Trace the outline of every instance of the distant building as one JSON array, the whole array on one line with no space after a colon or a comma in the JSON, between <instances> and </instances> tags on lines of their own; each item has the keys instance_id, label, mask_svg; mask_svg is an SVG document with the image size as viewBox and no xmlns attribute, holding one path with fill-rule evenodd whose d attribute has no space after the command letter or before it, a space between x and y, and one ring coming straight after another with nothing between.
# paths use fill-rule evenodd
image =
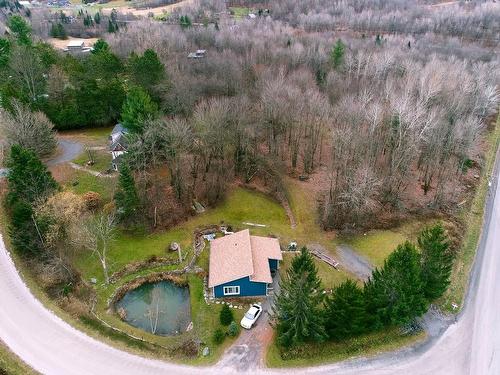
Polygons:
<instances>
[{"instance_id":1,"label":"distant building","mask_svg":"<svg viewBox=\"0 0 500 375\"><path fill-rule=\"evenodd\" d=\"M70 40L64 50L66 52L88 52L92 51L93 47L86 47L85 44L84 40Z\"/></svg>"},{"instance_id":2,"label":"distant building","mask_svg":"<svg viewBox=\"0 0 500 375\"><path fill-rule=\"evenodd\" d=\"M212 293L215 298L230 297L266 296L273 281L273 274L278 268L282 256L278 239L265 237L251 236L248 229L210 241L209 276L208 286L212 289Z\"/></svg>"},{"instance_id":3,"label":"distant building","mask_svg":"<svg viewBox=\"0 0 500 375\"><path fill-rule=\"evenodd\" d=\"M206 50L202 50L200 49L195 52L191 53L189 53L188 58L194 59L198 59L206 57Z\"/></svg>"},{"instance_id":4,"label":"distant building","mask_svg":"<svg viewBox=\"0 0 500 375\"><path fill-rule=\"evenodd\" d=\"M127 136L128 132L121 123L117 123L113 129L108 139L109 141L109 150L112 156L112 169L118 171L119 165L121 160L123 156L127 151L128 144L126 134Z\"/></svg>"}]
</instances>

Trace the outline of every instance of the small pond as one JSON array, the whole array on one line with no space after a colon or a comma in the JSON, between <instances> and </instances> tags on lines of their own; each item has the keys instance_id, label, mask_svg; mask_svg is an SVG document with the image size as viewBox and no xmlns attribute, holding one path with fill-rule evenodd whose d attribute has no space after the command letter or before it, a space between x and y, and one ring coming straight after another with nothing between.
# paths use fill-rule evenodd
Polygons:
<instances>
[{"instance_id":1,"label":"small pond","mask_svg":"<svg viewBox=\"0 0 500 375\"><path fill-rule=\"evenodd\" d=\"M164 336L169 335L173 335L185 332L191 321L189 288L177 285L169 281L163 281L156 283L148 283L126 293L124 297L115 304L116 311L121 312L122 318L129 324L135 327L154 334Z\"/></svg>"}]
</instances>

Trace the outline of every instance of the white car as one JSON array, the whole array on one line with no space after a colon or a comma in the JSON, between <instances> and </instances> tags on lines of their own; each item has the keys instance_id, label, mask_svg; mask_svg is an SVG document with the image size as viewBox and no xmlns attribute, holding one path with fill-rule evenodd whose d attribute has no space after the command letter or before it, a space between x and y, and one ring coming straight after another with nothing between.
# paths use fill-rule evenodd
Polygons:
<instances>
[{"instance_id":1,"label":"white car","mask_svg":"<svg viewBox=\"0 0 500 375\"><path fill-rule=\"evenodd\" d=\"M241 321L241 326L246 329L251 329L252 327L260 316L262 312L262 306L261 306L257 304L253 304L250 308L245 314L245 315Z\"/></svg>"}]
</instances>

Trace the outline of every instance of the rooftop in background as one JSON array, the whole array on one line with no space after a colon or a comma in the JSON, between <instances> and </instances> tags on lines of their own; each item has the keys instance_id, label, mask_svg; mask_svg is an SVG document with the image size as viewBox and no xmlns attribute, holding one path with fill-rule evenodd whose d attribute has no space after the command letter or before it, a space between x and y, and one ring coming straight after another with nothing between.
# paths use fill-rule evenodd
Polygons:
<instances>
[{"instance_id":1,"label":"rooftop in background","mask_svg":"<svg viewBox=\"0 0 500 375\"><path fill-rule=\"evenodd\" d=\"M70 40L67 44L67 48L83 48L85 44L84 40Z\"/></svg>"},{"instance_id":2,"label":"rooftop in background","mask_svg":"<svg viewBox=\"0 0 500 375\"><path fill-rule=\"evenodd\" d=\"M269 259L282 260L281 250L278 239L274 238L251 236L248 229L213 240L210 245L209 278L209 287L213 287L224 283L246 277L250 276L250 281L256 282L271 283L272 279L269 263Z\"/></svg>"},{"instance_id":3,"label":"rooftop in background","mask_svg":"<svg viewBox=\"0 0 500 375\"><path fill-rule=\"evenodd\" d=\"M191 53L188 54L188 58L191 58L198 59L206 57L206 50L202 50L200 49L195 52Z\"/></svg>"}]
</instances>

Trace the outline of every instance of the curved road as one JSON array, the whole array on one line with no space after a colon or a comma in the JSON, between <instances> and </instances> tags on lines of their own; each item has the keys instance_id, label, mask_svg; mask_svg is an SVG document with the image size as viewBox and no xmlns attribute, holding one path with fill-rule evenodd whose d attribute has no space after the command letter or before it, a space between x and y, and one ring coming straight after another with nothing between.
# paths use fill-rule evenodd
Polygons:
<instances>
[{"instance_id":1,"label":"curved road","mask_svg":"<svg viewBox=\"0 0 500 375\"><path fill-rule=\"evenodd\" d=\"M457 321L449 326L442 335L429 340L424 344L416 347L382 355L372 359L362 359L305 369L270 370L259 366L249 370L253 373L288 373L380 375L384 374L433 375L445 374L464 375L483 375L500 373L500 286L500 205L499 188L495 185L488 200L483 234L473 272L465 307ZM40 373L52 375L125 374L136 375L159 374L213 374L236 373L234 365L231 361L222 361L216 366L205 368L195 368L144 358L113 348L90 337L67 324L44 307L30 292L18 274L0 236L0 337L12 351Z\"/></svg>"}]
</instances>

